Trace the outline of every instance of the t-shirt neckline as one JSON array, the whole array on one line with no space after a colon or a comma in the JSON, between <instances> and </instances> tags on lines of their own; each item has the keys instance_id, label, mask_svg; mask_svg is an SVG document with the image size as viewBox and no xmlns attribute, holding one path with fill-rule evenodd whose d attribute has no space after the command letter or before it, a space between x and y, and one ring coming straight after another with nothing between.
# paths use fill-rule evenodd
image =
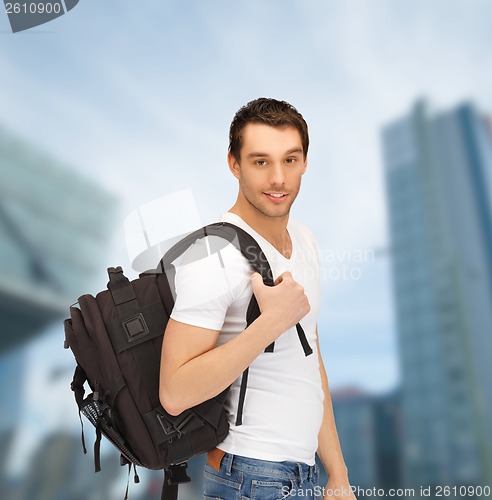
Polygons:
<instances>
[{"instance_id":1,"label":"t-shirt neckline","mask_svg":"<svg viewBox=\"0 0 492 500\"><path fill-rule=\"evenodd\" d=\"M224 215L231 218L236 219L241 223L237 225L242 225L246 226L247 230L253 233L254 238L262 242L258 242L266 245L277 255L281 258L287 262L292 262L294 257L295 253L296 246L294 237L291 230L288 229L291 227L291 221L290 217L287 226L287 230L290 237L292 246L291 250L291 254L290 258L285 257L282 253L248 224L238 215L234 213L227 211Z\"/></svg>"}]
</instances>

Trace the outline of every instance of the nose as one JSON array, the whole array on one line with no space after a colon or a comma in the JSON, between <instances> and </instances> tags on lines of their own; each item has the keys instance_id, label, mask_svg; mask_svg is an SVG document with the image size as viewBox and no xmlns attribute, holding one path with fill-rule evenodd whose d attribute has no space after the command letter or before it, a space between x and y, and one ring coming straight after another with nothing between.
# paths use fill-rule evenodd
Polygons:
<instances>
[{"instance_id":1,"label":"nose","mask_svg":"<svg viewBox=\"0 0 492 500\"><path fill-rule=\"evenodd\" d=\"M283 186L285 180L285 176L283 166L280 162L272 163L269 173L269 181L272 186Z\"/></svg>"}]
</instances>

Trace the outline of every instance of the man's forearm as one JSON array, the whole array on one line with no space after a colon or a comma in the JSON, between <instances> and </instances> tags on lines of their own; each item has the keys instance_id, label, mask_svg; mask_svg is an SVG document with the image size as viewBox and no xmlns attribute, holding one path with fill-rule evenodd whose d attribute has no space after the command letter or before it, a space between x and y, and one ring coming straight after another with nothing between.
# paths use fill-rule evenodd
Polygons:
<instances>
[{"instance_id":1,"label":"man's forearm","mask_svg":"<svg viewBox=\"0 0 492 500\"><path fill-rule=\"evenodd\" d=\"M249 327L236 337L222 345L214 348L190 360L178 368L173 374L171 383L161 384L161 401L171 402L166 408L170 413L177 414L215 396L231 385L265 348L269 345L270 341L263 331L273 331L273 326L263 314L249 326ZM166 374L160 374L165 378Z\"/></svg>"},{"instance_id":2,"label":"man's forearm","mask_svg":"<svg viewBox=\"0 0 492 500\"><path fill-rule=\"evenodd\" d=\"M185 410L209 399L220 393L236 380L239 376L265 348L286 331L298 323L310 310L308 299L302 287L294 280L289 272L282 273L276 280L276 285L272 287L265 285L260 274L255 272L251 277L251 284L261 312L260 316L240 334L219 347L215 347L218 331L208 330L208 334L201 341L196 335L190 337L186 335L187 328L197 328L171 320L167 324L162 347L160 379L160 400L166 410L172 414L178 414Z\"/></svg>"}]
</instances>

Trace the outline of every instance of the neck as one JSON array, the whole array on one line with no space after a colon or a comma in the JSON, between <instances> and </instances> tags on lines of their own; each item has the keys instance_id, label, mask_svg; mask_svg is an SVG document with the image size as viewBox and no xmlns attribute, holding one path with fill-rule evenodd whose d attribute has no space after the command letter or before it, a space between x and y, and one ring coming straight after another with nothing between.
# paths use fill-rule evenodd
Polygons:
<instances>
[{"instance_id":1,"label":"neck","mask_svg":"<svg viewBox=\"0 0 492 500\"><path fill-rule=\"evenodd\" d=\"M287 225L289 218L289 214L277 217L270 217L260 212L254 207L248 203L245 203L238 197L237 201L229 211L237 215L253 229L275 247L281 253L289 259L292 248L290 237L287 230Z\"/></svg>"}]
</instances>

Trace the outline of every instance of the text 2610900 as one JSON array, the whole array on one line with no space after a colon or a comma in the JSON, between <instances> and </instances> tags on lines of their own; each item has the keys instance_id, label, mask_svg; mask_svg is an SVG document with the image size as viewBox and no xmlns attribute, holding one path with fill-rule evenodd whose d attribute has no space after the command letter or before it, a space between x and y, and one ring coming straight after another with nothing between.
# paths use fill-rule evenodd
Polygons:
<instances>
[{"instance_id":1,"label":"text 2610900","mask_svg":"<svg viewBox=\"0 0 492 500\"><path fill-rule=\"evenodd\" d=\"M483 486L479 485L473 486L474 485L448 486L444 486L436 485L434 494L439 497L442 496L446 497L449 496L469 496L476 497L483 496L487 497L491 495L491 487L487 485Z\"/></svg>"},{"instance_id":2,"label":"text 2610900","mask_svg":"<svg viewBox=\"0 0 492 500\"><path fill-rule=\"evenodd\" d=\"M61 13L61 3L57 2L51 3L33 2L27 2L5 3L6 13L9 14L42 14L44 13L49 14L54 13L56 14Z\"/></svg>"}]
</instances>

